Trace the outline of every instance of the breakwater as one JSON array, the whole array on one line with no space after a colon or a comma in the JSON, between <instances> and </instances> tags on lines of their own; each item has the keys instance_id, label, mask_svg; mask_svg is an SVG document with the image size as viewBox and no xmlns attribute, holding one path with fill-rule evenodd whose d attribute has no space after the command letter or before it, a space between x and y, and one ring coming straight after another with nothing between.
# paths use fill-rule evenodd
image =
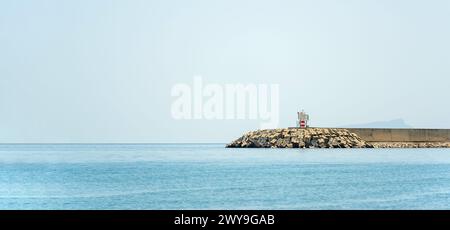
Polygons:
<instances>
[{"instance_id":1,"label":"breakwater","mask_svg":"<svg viewBox=\"0 0 450 230\"><path fill-rule=\"evenodd\" d=\"M347 130L356 134L366 141L373 142L450 142L450 129L398 129L376 128L347 128Z\"/></svg>"},{"instance_id":2,"label":"breakwater","mask_svg":"<svg viewBox=\"0 0 450 230\"><path fill-rule=\"evenodd\" d=\"M450 131L447 129L381 129L359 128L308 128L304 129L296 128L286 128L284 129L276 129L258 130L249 132L227 145L227 147L262 148L421 148L444 147L450 147Z\"/></svg>"}]
</instances>

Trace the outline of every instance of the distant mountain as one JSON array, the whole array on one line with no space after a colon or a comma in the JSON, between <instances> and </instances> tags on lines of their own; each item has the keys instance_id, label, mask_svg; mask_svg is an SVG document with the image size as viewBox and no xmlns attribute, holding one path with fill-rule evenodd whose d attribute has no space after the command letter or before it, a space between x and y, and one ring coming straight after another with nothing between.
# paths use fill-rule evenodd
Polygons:
<instances>
[{"instance_id":1,"label":"distant mountain","mask_svg":"<svg viewBox=\"0 0 450 230\"><path fill-rule=\"evenodd\" d=\"M340 127L344 128L412 128L412 126L408 124L402 119L393 119L395 120L385 121L379 121L362 124L354 124L342 126Z\"/></svg>"}]
</instances>

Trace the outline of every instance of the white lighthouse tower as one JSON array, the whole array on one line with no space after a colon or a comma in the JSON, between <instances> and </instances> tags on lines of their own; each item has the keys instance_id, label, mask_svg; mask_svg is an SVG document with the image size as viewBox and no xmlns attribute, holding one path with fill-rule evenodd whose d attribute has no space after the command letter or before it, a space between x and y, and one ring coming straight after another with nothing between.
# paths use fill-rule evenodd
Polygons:
<instances>
[{"instance_id":1,"label":"white lighthouse tower","mask_svg":"<svg viewBox=\"0 0 450 230\"><path fill-rule=\"evenodd\" d=\"M302 110L301 112L297 112L298 116L297 125L297 127L304 128L310 127L309 126L309 115L307 114Z\"/></svg>"}]
</instances>

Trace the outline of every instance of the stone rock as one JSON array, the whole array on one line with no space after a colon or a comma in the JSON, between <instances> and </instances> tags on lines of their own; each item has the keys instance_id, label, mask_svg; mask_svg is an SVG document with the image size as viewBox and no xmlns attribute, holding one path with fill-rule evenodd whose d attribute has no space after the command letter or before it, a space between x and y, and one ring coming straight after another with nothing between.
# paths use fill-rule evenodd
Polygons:
<instances>
[{"instance_id":1,"label":"stone rock","mask_svg":"<svg viewBox=\"0 0 450 230\"><path fill-rule=\"evenodd\" d=\"M296 128L291 128L287 129L277 129L257 130L249 132L230 143L225 146L229 148L435 148L450 147L450 143L444 142L428 142L424 143L406 142L375 142L369 143L363 140L356 134L352 133L345 129L315 128L308 128L304 129Z\"/></svg>"}]
</instances>

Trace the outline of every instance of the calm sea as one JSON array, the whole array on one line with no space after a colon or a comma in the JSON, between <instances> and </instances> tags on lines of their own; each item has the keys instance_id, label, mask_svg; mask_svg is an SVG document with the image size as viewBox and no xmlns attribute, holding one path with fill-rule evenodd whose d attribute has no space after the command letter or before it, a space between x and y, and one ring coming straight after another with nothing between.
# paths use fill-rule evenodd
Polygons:
<instances>
[{"instance_id":1,"label":"calm sea","mask_svg":"<svg viewBox=\"0 0 450 230\"><path fill-rule=\"evenodd\" d=\"M30 145L0 145L0 209L450 209L450 149L226 149L223 144L82 144Z\"/></svg>"}]
</instances>

